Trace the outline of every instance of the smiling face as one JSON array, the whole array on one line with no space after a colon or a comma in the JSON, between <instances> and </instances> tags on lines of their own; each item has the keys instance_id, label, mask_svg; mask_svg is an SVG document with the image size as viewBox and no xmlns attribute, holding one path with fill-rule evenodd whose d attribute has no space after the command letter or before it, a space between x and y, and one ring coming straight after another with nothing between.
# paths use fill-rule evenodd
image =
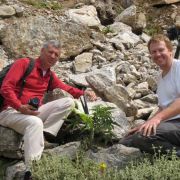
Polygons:
<instances>
[{"instance_id":1,"label":"smiling face","mask_svg":"<svg viewBox=\"0 0 180 180\"><path fill-rule=\"evenodd\" d=\"M153 41L155 42L151 42L149 46L149 50L152 60L162 69L164 73L167 73L171 67L173 59L172 50L169 49L166 44L165 41Z\"/></svg>"},{"instance_id":2,"label":"smiling face","mask_svg":"<svg viewBox=\"0 0 180 180\"><path fill-rule=\"evenodd\" d=\"M55 47L51 44L49 44L47 48L42 48L41 51L40 60L41 58L41 64L43 69L46 70L55 65L55 64L58 60L60 56L60 48L57 48Z\"/></svg>"}]
</instances>

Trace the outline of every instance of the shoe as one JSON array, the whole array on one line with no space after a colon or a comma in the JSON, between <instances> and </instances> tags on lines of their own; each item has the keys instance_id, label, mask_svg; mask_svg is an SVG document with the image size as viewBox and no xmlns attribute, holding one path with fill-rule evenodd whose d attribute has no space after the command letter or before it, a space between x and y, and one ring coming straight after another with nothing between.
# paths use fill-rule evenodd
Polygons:
<instances>
[{"instance_id":1,"label":"shoe","mask_svg":"<svg viewBox=\"0 0 180 180\"><path fill-rule=\"evenodd\" d=\"M44 143L44 149L51 149L56 147L60 145L56 143L49 143L49 142L45 140Z\"/></svg>"},{"instance_id":2,"label":"shoe","mask_svg":"<svg viewBox=\"0 0 180 180\"><path fill-rule=\"evenodd\" d=\"M176 152L176 155L179 159L180 157L180 150L179 150Z\"/></svg>"},{"instance_id":3,"label":"shoe","mask_svg":"<svg viewBox=\"0 0 180 180\"><path fill-rule=\"evenodd\" d=\"M24 180L33 180L32 177L32 175L30 171L26 171L24 176Z\"/></svg>"},{"instance_id":4,"label":"shoe","mask_svg":"<svg viewBox=\"0 0 180 180\"><path fill-rule=\"evenodd\" d=\"M45 140L46 140L51 143L54 143L55 141L56 136L52 135L51 133L47 132L44 131L43 134L44 132L44 136Z\"/></svg>"}]
</instances>

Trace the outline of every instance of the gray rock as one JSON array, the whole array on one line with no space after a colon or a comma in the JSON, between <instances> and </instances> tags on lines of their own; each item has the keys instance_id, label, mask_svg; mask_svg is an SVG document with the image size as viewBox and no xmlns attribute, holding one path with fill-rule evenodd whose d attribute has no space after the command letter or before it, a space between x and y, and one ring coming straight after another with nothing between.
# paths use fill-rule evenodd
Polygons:
<instances>
[{"instance_id":1,"label":"gray rock","mask_svg":"<svg viewBox=\"0 0 180 180\"><path fill-rule=\"evenodd\" d=\"M15 131L5 127L0 126L0 135L1 139L0 144L0 156L6 157L8 158L21 159L23 154L22 153L21 147L22 145L22 135L19 134L15 132Z\"/></svg>"},{"instance_id":2,"label":"gray rock","mask_svg":"<svg viewBox=\"0 0 180 180\"><path fill-rule=\"evenodd\" d=\"M120 14L115 18L116 23L117 22L121 22L126 24L132 27L133 27L136 20L136 9L137 9L135 5L132 5L126 9Z\"/></svg>"},{"instance_id":3,"label":"gray rock","mask_svg":"<svg viewBox=\"0 0 180 180\"><path fill-rule=\"evenodd\" d=\"M152 4L155 5L169 4L176 3L176 2L180 2L180 0L151 0Z\"/></svg>"},{"instance_id":4,"label":"gray rock","mask_svg":"<svg viewBox=\"0 0 180 180\"><path fill-rule=\"evenodd\" d=\"M136 116L137 119L146 119L144 120L148 119L148 118L155 108L156 107L148 107L150 108L139 109Z\"/></svg>"},{"instance_id":5,"label":"gray rock","mask_svg":"<svg viewBox=\"0 0 180 180\"><path fill-rule=\"evenodd\" d=\"M5 180L23 180L24 175L26 168L24 162L21 161L17 163L8 167L7 168L5 172Z\"/></svg>"},{"instance_id":6,"label":"gray rock","mask_svg":"<svg viewBox=\"0 0 180 180\"><path fill-rule=\"evenodd\" d=\"M121 144L116 144L118 145L114 145L111 147L106 149L102 149L100 150L96 153L89 150L87 153L87 157L92 159L98 163L102 163L102 162L107 164L107 167L116 167L119 169L121 169L125 167L129 162L133 160L141 157L142 155L138 149L134 148L127 147Z\"/></svg>"},{"instance_id":7,"label":"gray rock","mask_svg":"<svg viewBox=\"0 0 180 180\"><path fill-rule=\"evenodd\" d=\"M24 12L24 8L19 6L20 5L14 4L16 5L13 5L14 10L15 8L16 16L21 17L22 17Z\"/></svg>"},{"instance_id":8,"label":"gray rock","mask_svg":"<svg viewBox=\"0 0 180 180\"><path fill-rule=\"evenodd\" d=\"M80 147L80 142L72 142L68 143L64 145L62 145L52 149L44 150L44 153L50 155L66 156L72 159L74 159L76 156Z\"/></svg>"},{"instance_id":9,"label":"gray rock","mask_svg":"<svg viewBox=\"0 0 180 180\"><path fill-rule=\"evenodd\" d=\"M2 42L6 49L11 55L15 55L16 57L23 56L27 56L32 57L39 56L40 51L42 44L48 39L53 39L60 40L62 44L61 58L64 59L73 56L77 55L84 50L92 47L90 40L90 31L85 27L79 24L74 23L67 20L66 21L61 17L56 23L42 16L33 16L31 17L23 18L16 20L16 19L7 27L0 31L0 35ZM13 35L16 34L16 36Z\"/></svg>"},{"instance_id":10,"label":"gray rock","mask_svg":"<svg viewBox=\"0 0 180 180\"><path fill-rule=\"evenodd\" d=\"M99 18L97 16L97 12L95 7L93 6L83 6L82 8L76 9L71 9L66 12L66 13L69 17L70 18L77 23L78 23L89 26L90 27L97 27L101 25L100 22Z\"/></svg>"},{"instance_id":11,"label":"gray rock","mask_svg":"<svg viewBox=\"0 0 180 180\"><path fill-rule=\"evenodd\" d=\"M75 73L84 73L90 71L90 69L92 65L92 58L93 54L91 53L85 53L81 54L76 57L74 63L73 61L73 65Z\"/></svg>"},{"instance_id":12,"label":"gray rock","mask_svg":"<svg viewBox=\"0 0 180 180\"><path fill-rule=\"evenodd\" d=\"M15 16L15 12L16 13L14 8L10 6L5 5L1 5L0 8L0 17L4 18L13 16L14 14Z\"/></svg>"}]
</instances>

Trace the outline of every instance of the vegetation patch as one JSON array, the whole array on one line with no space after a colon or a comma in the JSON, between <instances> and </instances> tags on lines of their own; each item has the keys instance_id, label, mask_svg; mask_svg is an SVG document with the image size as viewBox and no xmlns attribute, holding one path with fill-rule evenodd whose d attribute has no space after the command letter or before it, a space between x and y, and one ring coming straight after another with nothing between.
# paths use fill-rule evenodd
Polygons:
<instances>
[{"instance_id":1,"label":"vegetation patch","mask_svg":"<svg viewBox=\"0 0 180 180\"><path fill-rule=\"evenodd\" d=\"M51 1L43 0L20 0L20 1L29 5L31 5L37 8L44 8L52 10L57 10L62 9L62 6L60 2L52 0Z\"/></svg>"},{"instance_id":2,"label":"vegetation patch","mask_svg":"<svg viewBox=\"0 0 180 180\"><path fill-rule=\"evenodd\" d=\"M180 162L173 153L171 157L163 156L158 156L160 157L155 156L151 158L146 157L140 162L135 161L130 163L130 165L123 169L112 168L108 167L106 163L102 162L100 163L96 163L89 159L82 157L84 156L77 155L76 159L73 161L65 157L49 156L44 156L39 162L33 163L32 170L33 175L36 180L47 180L51 179L56 180L62 179L61 180L100 180L98 179L105 180L121 180L119 179L128 180L152 180L161 179L165 180L176 179L180 179L180 175L179 170L180 166Z\"/></svg>"}]
</instances>

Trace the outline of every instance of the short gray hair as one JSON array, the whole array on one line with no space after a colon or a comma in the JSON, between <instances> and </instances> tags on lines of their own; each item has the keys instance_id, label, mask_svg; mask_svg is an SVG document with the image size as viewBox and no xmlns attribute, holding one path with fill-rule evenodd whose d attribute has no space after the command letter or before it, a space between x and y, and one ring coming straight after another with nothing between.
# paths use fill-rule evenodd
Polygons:
<instances>
[{"instance_id":1,"label":"short gray hair","mask_svg":"<svg viewBox=\"0 0 180 180\"><path fill-rule=\"evenodd\" d=\"M48 48L49 45L53 45L52 46L59 49L60 47L61 49L61 43L59 41L55 40L48 40L50 41L46 41L43 45L43 48Z\"/></svg>"}]
</instances>

